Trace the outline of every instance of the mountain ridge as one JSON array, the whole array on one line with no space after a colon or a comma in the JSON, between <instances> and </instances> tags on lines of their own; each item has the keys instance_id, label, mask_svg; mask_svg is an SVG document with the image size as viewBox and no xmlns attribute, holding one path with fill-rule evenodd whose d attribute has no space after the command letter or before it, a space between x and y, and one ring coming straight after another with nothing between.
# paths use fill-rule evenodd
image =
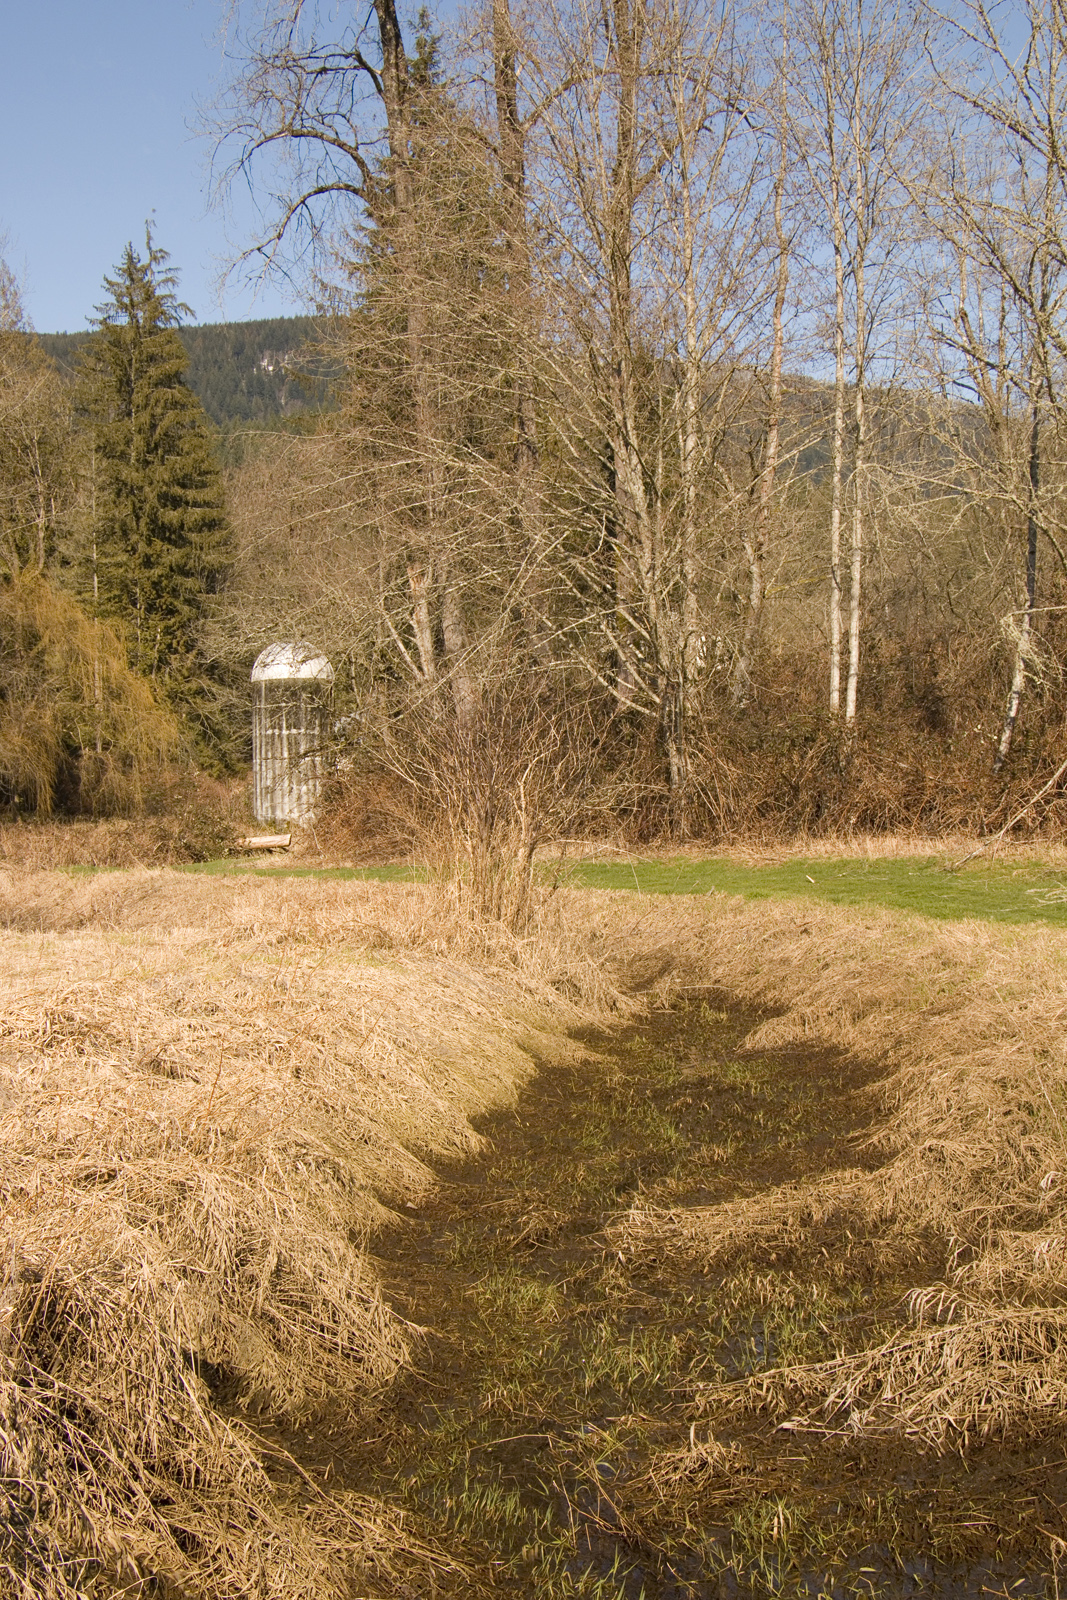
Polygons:
<instances>
[{"instance_id":1,"label":"mountain ridge","mask_svg":"<svg viewBox=\"0 0 1067 1600\"><path fill-rule=\"evenodd\" d=\"M335 368L323 347L330 327L330 318L296 316L232 322L187 324L177 329L188 356L186 381L218 428L241 423L260 423L331 407ZM65 372L73 373L79 351L92 336L91 329L72 333L37 333L40 345Z\"/></svg>"}]
</instances>

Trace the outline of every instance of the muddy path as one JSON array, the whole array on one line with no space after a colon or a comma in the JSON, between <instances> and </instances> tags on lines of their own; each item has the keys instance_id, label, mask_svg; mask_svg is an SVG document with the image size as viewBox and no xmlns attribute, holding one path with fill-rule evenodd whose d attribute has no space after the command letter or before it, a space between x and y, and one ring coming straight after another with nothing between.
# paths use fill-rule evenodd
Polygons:
<instances>
[{"instance_id":1,"label":"muddy path","mask_svg":"<svg viewBox=\"0 0 1067 1600\"><path fill-rule=\"evenodd\" d=\"M1063 1438L1031 1439L1021 1452L994 1446L939 1460L903 1446L872 1448L780 1429L760 1414L710 1414L702 1396L710 1385L872 1344L901 1321L905 1291L942 1268L943 1246L914 1239L905 1254L842 1232L811 1236L790 1251L744 1255L713 1271L665 1252L626 1256L616 1248L611 1225L633 1204L683 1209L757 1194L782 1181L861 1165L878 1098L873 1076L816 1047L760 1054L741 1047L756 1018L729 1013L705 995L612 1039L587 1039L588 1059L573 1068L547 1067L527 1089L517 1111L488 1119L489 1156L468 1167L442 1171L435 1198L379 1237L375 1253L390 1302L420 1330L416 1366L388 1397L369 1438L339 1448L309 1445L308 1466L383 1499L456 1563L450 1570L413 1572L405 1594L529 1596L538 1600L723 1600L737 1596L1050 1596L1057 1592L1047 1553L1067 1492Z\"/></svg>"}]
</instances>

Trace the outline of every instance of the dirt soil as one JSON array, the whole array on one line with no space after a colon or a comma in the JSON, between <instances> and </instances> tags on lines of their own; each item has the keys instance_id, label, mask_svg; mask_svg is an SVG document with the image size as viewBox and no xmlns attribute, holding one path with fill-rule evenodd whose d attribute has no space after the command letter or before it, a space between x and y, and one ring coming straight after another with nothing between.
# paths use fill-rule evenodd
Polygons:
<instances>
[{"instance_id":1,"label":"dirt soil","mask_svg":"<svg viewBox=\"0 0 1067 1600\"><path fill-rule=\"evenodd\" d=\"M839 1219L772 1253L749 1248L712 1272L685 1256L619 1251L613 1225L636 1205L680 1209L756 1196L778 1183L871 1165L882 1157L868 1138L881 1113L876 1075L819 1046L752 1052L742 1042L762 1018L725 1010L719 997L703 994L613 1039L588 1037L580 1065L547 1067L524 1093L518 1110L484 1120L489 1158L439 1171L438 1190L378 1235L376 1260L393 1306L419 1330L417 1364L384 1401L370 1436L354 1434L336 1413L316 1429L276 1434L278 1477L375 1494L402 1513L440 1559L412 1573L405 1594L724 1600L730 1596L1058 1596L1050 1551L1067 1532L1059 1507L1067 1500L1067 1464L1062 1436L1029 1439L1023 1449L987 1444L963 1456L924 1456L907 1444L863 1445L723 1401L724 1390L766 1370L875 1345L903 1320L905 1292L944 1270L938 1241L854 1232Z\"/></svg>"}]
</instances>

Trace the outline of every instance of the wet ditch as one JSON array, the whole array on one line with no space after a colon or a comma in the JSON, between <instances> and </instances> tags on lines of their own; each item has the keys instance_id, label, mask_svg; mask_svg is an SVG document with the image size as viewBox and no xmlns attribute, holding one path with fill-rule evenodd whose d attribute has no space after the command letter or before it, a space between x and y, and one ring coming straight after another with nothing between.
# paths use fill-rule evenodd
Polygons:
<instances>
[{"instance_id":1,"label":"wet ditch","mask_svg":"<svg viewBox=\"0 0 1067 1600\"><path fill-rule=\"evenodd\" d=\"M878 1099L874 1076L820 1047L759 1053L742 1047L755 1021L705 994L611 1038L587 1038L588 1059L571 1067L547 1066L526 1089L517 1110L485 1119L488 1155L464 1168L441 1169L434 1197L377 1238L374 1252L390 1303L419 1330L414 1367L387 1396L367 1438L334 1449L309 1444L304 1468L382 1499L451 1559L412 1573L406 1596L499 1594L542 1600L729 1600L750 1596L1053 1596L1047 1551L1067 1494L1063 1439L1033 1439L1020 1451L990 1445L962 1457L926 1457L905 1445L873 1446L778 1428L772 1416L708 1406L704 1397L728 1381L874 1344L901 1321L905 1291L941 1270L938 1241L911 1240L904 1254L833 1223L788 1248L744 1252L709 1270L694 1255L665 1250L620 1251L611 1226L633 1205L680 1210L755 1195L781 1182L861 1166Z\"/></svg>"}]
</instances>

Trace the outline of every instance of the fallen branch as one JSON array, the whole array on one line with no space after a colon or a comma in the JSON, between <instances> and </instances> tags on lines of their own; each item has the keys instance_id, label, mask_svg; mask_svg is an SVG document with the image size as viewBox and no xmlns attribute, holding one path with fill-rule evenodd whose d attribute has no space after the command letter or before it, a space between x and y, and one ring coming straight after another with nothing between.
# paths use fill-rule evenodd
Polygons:
<instances>
[{"instance_id":1,"label":"fallen branch","mask_svg":"<svg viewBox=\"0 0 1067 1600\"><path fill-rule=\"evenodd\" d=\"M1065 759L1046 783L1014 816L1010 818L992 839L984 842L967 854L949 866L947 870L954 871L992 846L995 851L1004 837L1026 814L1035 805L1067 774L1067 759Z\"/></svg>"}]
</instances>

